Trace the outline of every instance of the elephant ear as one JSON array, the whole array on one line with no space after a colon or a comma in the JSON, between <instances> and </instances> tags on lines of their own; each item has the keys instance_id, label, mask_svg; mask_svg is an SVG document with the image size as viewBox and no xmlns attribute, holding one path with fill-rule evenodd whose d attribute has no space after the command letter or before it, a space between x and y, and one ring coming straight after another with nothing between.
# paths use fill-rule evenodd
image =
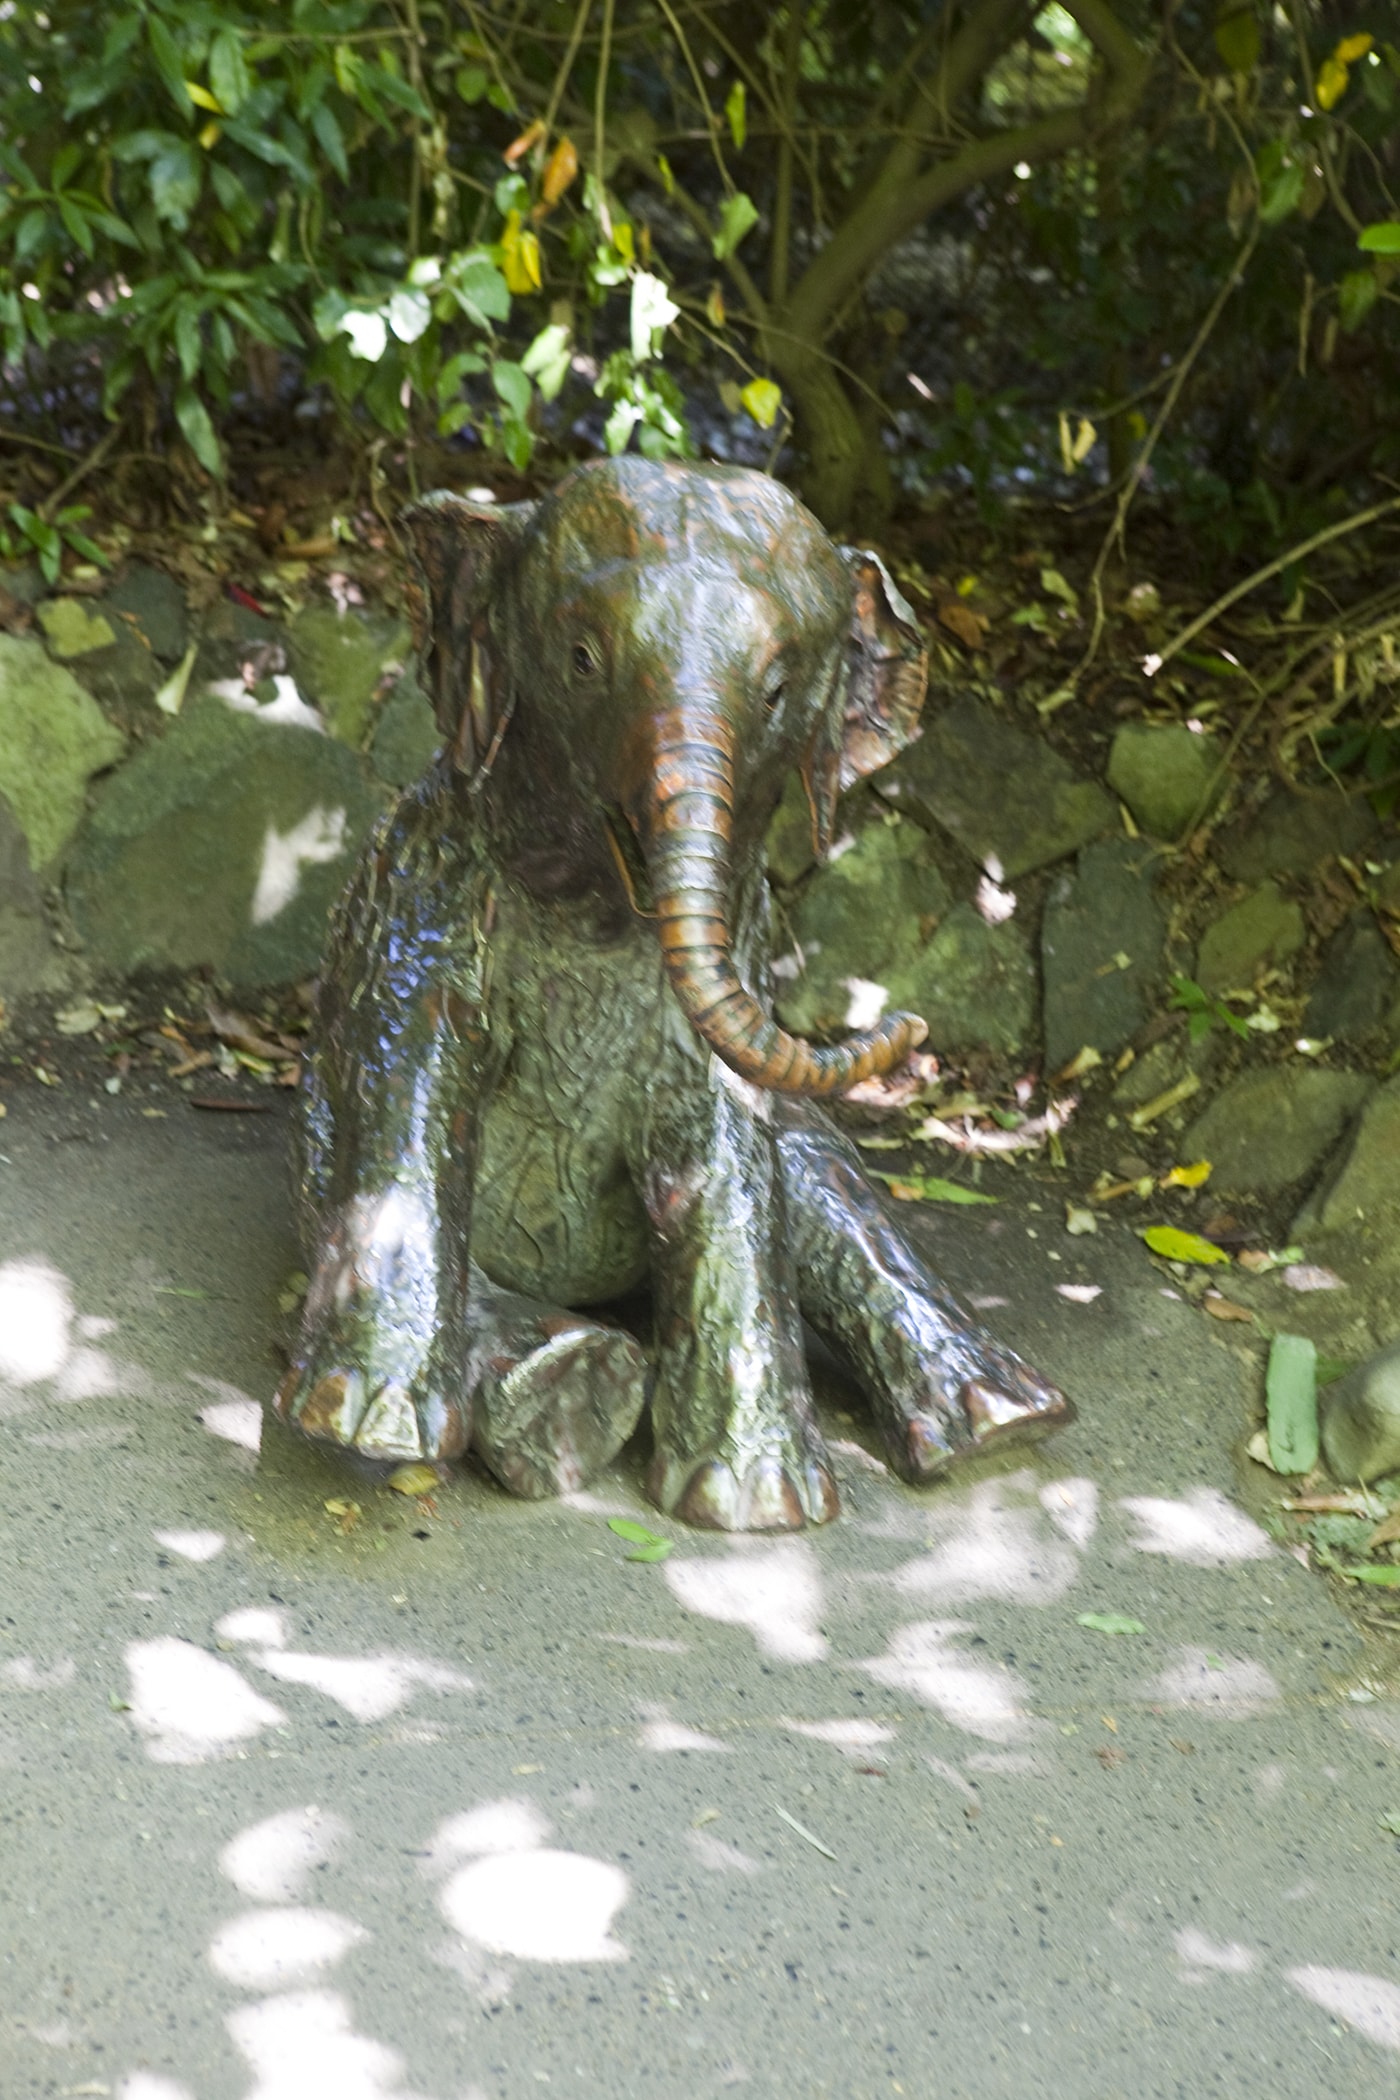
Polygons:
<instances>
[{"instance_id":1,"label":"elephant ear","mask_svg":"<svg viewBox=\"0 0 1400 2100\"><path fill-rule=\"evenodd\" d=\"M411 504L401 515L418 574L409 587L409 606L424 684L432 702L445 747L457 768L473 776L494 757L511 710L504 667L496 659L488 615L504 569L520 544L535 509L534 503L500 506L477 504L450 491L436 491Z\"/></svg>"},{"instance_id":2,"label":"elephant ear","mask_svg":"<svg viewBox=\"0 0 1400 2100\"><path fill-rule=\"evenodd\" d=\"M832 844L837 796L863 776L887 764L920 734L919 718L927 688L928 654L914 614L877 554L844 546L841 551L850 572L852 596L842 706L830 710L827 723L802 772L813 815L814 840L820 855Z\"/></svg>"}]
</instances>

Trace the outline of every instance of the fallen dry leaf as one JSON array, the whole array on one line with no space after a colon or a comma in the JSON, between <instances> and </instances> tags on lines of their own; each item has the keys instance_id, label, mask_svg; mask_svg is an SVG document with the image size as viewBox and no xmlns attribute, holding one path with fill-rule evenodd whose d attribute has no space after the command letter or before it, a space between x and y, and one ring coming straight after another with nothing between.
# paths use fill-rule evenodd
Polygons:
<instances>
[{"instance_id":1,"label":"fallen dry leaf","mask_svg":"<svg viewBox=\"0 0 1400 2100\"><path fill-rule=\"evenodd\" d=\"M1366 1541L1366 1551L1374 1551L1377 1547L1400 1541L1400 1507L1397 1507L1378 1525Z\"/></svg>"},{"instance_id":2,"label":"fallen dry leaf","mask_svg":"<svg viewBox=\"0 0 1400 2100\"><path fill-rule=\"evenodd\" d=\"M961 601L954 599L940 603L937 610L938 623L971 650L976 651L982 647L989 622L985 617L974 612Z\"/></svg>"},{"instance_id":3,"label":"fallen dry leaf","mask_svg":"<svg viewBox=\"0 0 1400 2100\"><path fill-rule=\"evenodd\" d=\"M1248 1308L1224 1297L1221 1293L1208 1290L1202 1301L1205 1311L1218 1321L1252 1324L1255 1316Z\"/></svg>"}]
</instances>

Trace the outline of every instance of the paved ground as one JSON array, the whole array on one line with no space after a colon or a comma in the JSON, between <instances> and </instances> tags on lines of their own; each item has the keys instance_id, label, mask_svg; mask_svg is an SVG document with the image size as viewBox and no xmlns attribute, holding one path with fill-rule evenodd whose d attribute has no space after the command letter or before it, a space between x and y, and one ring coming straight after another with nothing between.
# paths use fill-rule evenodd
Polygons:
<instances>
[{"instance_id":1,"label":"paved ground","mask_svg":"<svg viewBox=\"0 0 1400 2100\"><path fill-rule=\"evenodd\" d=\"M828 1533L765 1543L685 1535L664 1564L628 1565L606 1515L649 1517L627 1464L569 1506L519 1506L471 1476L422 1507L344 1475L261 1420L282 1281L293 1266L280 1114L199 1116L165 1092L163 1116L72 1088L14 1093L0 1135L0 1859L0 2095L175 2100L508 2100L545 2091L684 2099L719 2092L921 2100L1394 2094L1400 2072L1400 1844L1380 1819L1400 1809L1400 1704L1322 1586L1263 1536L1234 1500L1232 1456L1257 1375L1247 1345L1177 1300L1127 1234L1069 1241L1054 1210L946 1212L929 1229L949 1278L1081 1401L1081 1423L1041 1450L919 1495L890 1480L830 1411L848 1512ZM1081 1611L1135 1615L1143 1633L1112 1637L1075 1623ZM1061 1283L1102 1285L1091 1303L1058 1294Z\"/></svg>"}]
</instances>

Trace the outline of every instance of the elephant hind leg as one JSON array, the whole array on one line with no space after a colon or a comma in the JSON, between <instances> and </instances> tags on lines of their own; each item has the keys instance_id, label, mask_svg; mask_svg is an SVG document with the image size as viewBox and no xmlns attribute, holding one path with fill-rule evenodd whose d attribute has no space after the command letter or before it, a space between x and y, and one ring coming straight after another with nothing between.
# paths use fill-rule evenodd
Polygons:
<instances>
[{"instance_id":1,"label":"elephant hind leg","mask_svg":"<svg viewBox=\"0 0 1400 2100\"><path fill-rule=\"evenodd\" d=\"M579 1488L608 1464L635 1430L649 1394L649 1368L639 1343L626 1331L493 1285L474 1265L471 1271L466 1379L471 1396L473 1448L503 1486L516 1495L534 1500Z\"/></svg>"},{"instance_id":2,"label":"elephant hind leg","mask_svg":"<svg viewBox=\"0 0 1400 2100\"><path fill-rule=\"evenodd\" d=\"M872 1403L891 1462L902 1477L916 1484L935 1478L966 1453L1000 1442L1031 1440L1074 1419L1073 1403L964 1315L884 1212L862 1169L858 1153L818 1110L805 1103L785 1106L777 1141L785 1179L803 1313L848 1359Z\"/></svg>"}]
</instances>

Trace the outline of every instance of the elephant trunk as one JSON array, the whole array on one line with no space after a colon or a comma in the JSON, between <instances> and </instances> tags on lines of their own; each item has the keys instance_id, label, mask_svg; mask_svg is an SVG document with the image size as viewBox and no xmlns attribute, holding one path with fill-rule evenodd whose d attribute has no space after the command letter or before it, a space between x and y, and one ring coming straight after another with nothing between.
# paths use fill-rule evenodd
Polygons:
<instances>
[{"instance_id":1,"label":"elephant trunk","mask_svg":"<svg viewBox=\"0 0 1400 2100\"><path fill-rule=\"evenodd\" d=\"M650 875L663 958L671 985L686 1016L723 1063L760 1088L791 1094L832 1095L892 1068L926 1037L926 1025L916 1015L890 1014L878 1027L839 1046L817 1049L783 1031L744 988L733 963L727 914L730 889L733 786L733 739L722 718L674 710L654 719L650 787L642 814L642 843Z\"/></svg>"}]
</instances>

